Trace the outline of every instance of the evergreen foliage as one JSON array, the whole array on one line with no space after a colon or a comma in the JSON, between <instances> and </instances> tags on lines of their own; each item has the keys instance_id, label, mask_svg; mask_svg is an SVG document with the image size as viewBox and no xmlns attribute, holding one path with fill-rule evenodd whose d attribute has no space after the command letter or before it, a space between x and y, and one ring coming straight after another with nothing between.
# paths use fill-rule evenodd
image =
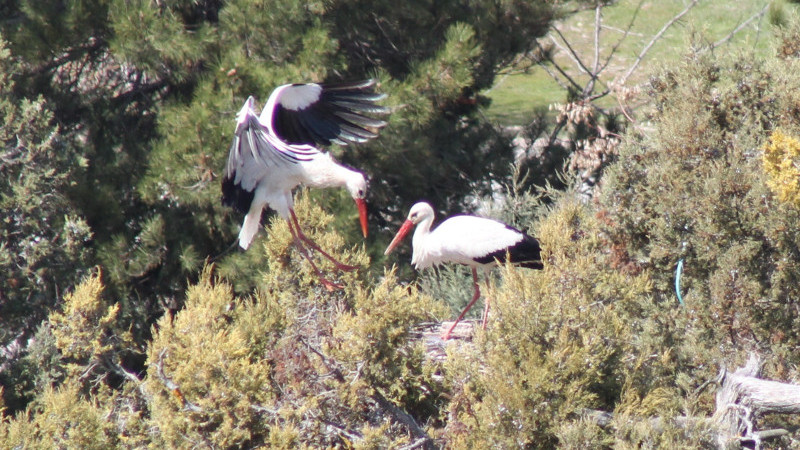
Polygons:
<instances>
[{"instance_id":1,"label":"evergreen foliage","mask_svg":"<svg viewBox=\"0 0 800 450\"><path fill-rule=\"evenodd\" d=\"M798 377L800 334L800 241L796 165L800 118L799 28L788 18L782 23L775 55L719 55L696 46L679 64L659 69L649 80L649 123L623 135L617 153L586 163L600 178L598 195L585 202L575 188L532 192L510 165L508 142L480 117L478 90L491 85L495 69L530 47L556 13L550 1L420 2L401 8L388 2L112 1L61 2L20 0L1 6L0 85L0 389L0 442L3 448L279 447L426 448L651 448L708 447L715 440L708 420L716 409L709 385L720 365L736 366L752 349L767 357L766 376L789 381ZM371 174L372 238L362 244L345 192L298 192L296 209L306 234L337 258L362 269L343 273L321 258L320 267L344 288L330 293L295 248L286 222L272 216L248 252L230 252L240 219L219 204L218 177L229 145L233 114L248 94L263 102L273 87L288 81L318 81L377 76L393 112L381 137L367 145L332 152ZM482 290L492 307L487 330L477 330L472 342L448 343L446 360L431 359L414 329L419 324L453 318L448 304L469 296L457 269L444 269L441 277L405 282L406 263L390 268L374 256L411 203L424 197L450 216L490 189L494 181L510 185L506 202L488 211L540 238L545 266L541 272L503 266ZM614 413L604 427L591 420L591 409ZM676 265L682 260L681 289L685 306L676 300ZM687 425L671 419L676 417L702 418Z\"/></svg>"},{"instance_id":2,"label":"evergreen foliage","mask_svg":"<svg viewBox=\"0 0 800 450\"><path fill-rule=\"evenodd\" d=\"M684 298L697 320L704 321L710 340L718 342L728 350L762 347L766 341L775 343L777 352L783 346L797 342L798 208L783 203L769 191L775 169L770 163L770 146L781 145L789 149L789 140L778 141L780 133L772 134L779 127L790 133L797 128L796 105L799 79L796 75L797 60L774 58L766 61L753 55L743 55L726 60L711 57L708 53L691 54L680 67L666 69L651 80L656 128L649 138L631 141L620 150L620 163L612 167L605 181L601 212L608 222L606 227L615 257L613 265L626 272L653 271L656 300L664 304L675 304L674 269L680 259L684 260L683 282ZM762 165L762 149L773 135Z\"/></svg>"},{"instance_id":3,"label":"evergreen foliage","mask_svg":"<svg viewBox=\"0 0 800 450\"><path fill-rule=\"evenodd\" d=\"M41 97L30 99L13 95L14 81L10 75L19 70L20 64L0 40L0 171L0 270L3 274L0 284L0 307L2 311L2 326L0 330L0 342L8 349L2 355L13 361L18 356L27 334L35 329L55 304L59 294L70 287L70 283L84 273L91 254L89 247L93 232L77 207L71 202L67 193L86 168L86 162L77 149L64 139L48 105ZM19 407L18 402L28 398L28 384L4 371L0 374L8 407Z\"/></svg>"},{"instance_id":4,"label":"evergreen foliage","mask_svg":"<svg viewBox=\"0 0 800 450\"><path fill-rule=\"evenodd\" d=\"M150 340L151 326L165 313L182 309L187 283L197 280L205 261L213 261L240 294L257 286L262 265L256 252L230 253L241 218L220 204L219 178L231 139L235 113L249 94L263 103L272 89L283 83L378 78L394 112L381 141L353 149L332 149L336 155L371 176L371 220L375 223L367 249L372 253L384 243L378 231L401 220L403 212L391 206L425 197L441 205L457 205L475 188L489 188L491 178L505 174L511 154L508 144L477 112L476 92L491 84L495 71L521 51L531 48L557 13L550 1L506 1L489 4L459 1L418 3L401 8L390 2L217 1L160 1L94 0L77 2L18 0L1 6L0 34L6 41L0 59L0 89L3 221L0 266L9 276L0 281L2 372L6 404L12 411L23 408L37 376L23 368L38 334L51 332L40 325L63 295L94 266L100 266L106 293L119 304L117 320L125 324L137 344ZM339 193L321 193L314 198L342 212L335 225L351 240L361 239ZM130 355L137 371L145 370L140 357Z\"/></svg>"},{"instance_id":5,"label":"evergreen foliage","mask_svg":"<svg viewBox=\"0 0 800 450\"><path fill-rule=\"evenodd\" d=\"M353 446L361 448L394 447L408 442L407 430L396 421L398 407L422 418L435 416L443 400L440 384L426 363L420 343L410 340L410 327L444 310L429 297L400 285L391 270L379 279L346 273L344 291L331 293L317 285L316 276L301 259L287 258L291 240L285 221L273 220L269 230L275 237L258 249L269 267L253 296L235 297L231 285L213 274L213 267L207 265L197 283L188 288L185 307L178 314L162 316L147 347L148 369L144 382L121 366L115 357L134 345L115 322L120 305L107 305L102 298L104 289L98 273L85 279L66 299L64 310L52 313L49 322L57 347L69 370L59 388L46 387L26 410L0 426L0 439L9 444L37 447L48 444L50 433L59 433L68 445L105 447L130 445L240 447ZM367 263L365 251L346 247L339 234L321 231L330 217L304 199L296 207L302 219L314 225L309 229L320 244L352 262ZM122 381L109 378L115 373L123 377ZM97 424L102 416L115 419ZM121 381L122 389L110 388ZM51 417L51 407L59 412Z\"/></svg>"}]
</instances>

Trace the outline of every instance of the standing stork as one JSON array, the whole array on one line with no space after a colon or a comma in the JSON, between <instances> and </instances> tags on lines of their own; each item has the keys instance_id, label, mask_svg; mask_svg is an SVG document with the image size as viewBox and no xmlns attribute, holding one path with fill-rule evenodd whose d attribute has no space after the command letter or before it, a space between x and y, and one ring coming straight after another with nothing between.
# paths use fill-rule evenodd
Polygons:
<instances>
[{"instance_id":1,"label":"standing stork","mask_svg":"<svg viewBox=\"0 0 800 450\"><path fill-rule=\"evenodd\" d=\"M314 188L345 187L357 205L362 232L365 238L368 232L365 199L367 184L363 174L337 163L330 154L321 152L317 145L360 143L376 138L379 129L385 126L387 122L370 117L365 114L383 114L389 110L385 107L375 104L386 96L373 91L375 80L367 80L361 82L337 84L291 84L280 86L273 91L259 117L255 112L253 96L249 97L236 117L237 122L222 184L223 204L231 206L246 215L238 237L240 248L247 249L259 228L262 210L266 206L272 207L287 222L295 244L329 290L341 287L326 279L309 255L306 245L326 257L340 270L349 271L357 267L343 264L324 251L312 240L303 233L294 211L292 190L301 184Z\"/></svg>"},{"instance_id":2,"label":"standing stork","mask_svg":"<svg viewBox=\"0 0 800 450\"><path fill-rule=\"evenodd\" d=\"M467 215L454 216L444 221L436 229L430 231L434 218L434 211L430 204L421 201L412 207L407 218L383 254L388 255L405 237L413 227L417 226L412 239L413 254L412 262L418 270L445 263L456 263L470 266L472 270L474 293L473 297L450 328L441 336L444 340L448 339L452 331L480 296L477 269L483 268L488 282L488 270L499 262L503 263L508 262L523 267L534 269L543 269L539 241L526 233L496 220ZM489 301L487 297L482 320L482 327L486 326L489 308Z\"/></svg>"}]
</instances>

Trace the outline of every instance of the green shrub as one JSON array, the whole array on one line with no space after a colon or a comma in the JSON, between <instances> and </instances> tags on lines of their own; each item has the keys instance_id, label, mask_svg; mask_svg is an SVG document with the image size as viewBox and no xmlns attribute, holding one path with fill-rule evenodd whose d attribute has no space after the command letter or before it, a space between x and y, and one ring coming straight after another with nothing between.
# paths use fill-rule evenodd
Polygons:
<instances>
[{"instance_id":1,"label":"green shrub","mask_svg":"<svg viewBox=\"0 0 800 450\"><path fill-rule=\"evenodd\" d=\"M688 311L707 332L706 341L717 342L729 351L761 347L764 342L792 346L798 343L800 319L797 309L800 235L796 226L800 218L797 208L780 202L767 187L777 182L774 153L769 150L780 143L774 139L764 159L766 164L762 167L761 150L775 128L796 129L799 80L797 59L771 59L766 61L751 55L716 60L707 54L690 55L680 66L665 69L651 80L654 130L640 140L630 140L620 151L620 162L610 168L599 200L607 222L605 227L614 252L614 266L626 271L650 270L653 274L656 302L674 303L674 279L677 262L683 260L683 289ZM788 150L790 141L782 140L779 145Z\"/></svg>"},{"instance_id":2,"label":"green shrub","mask_svg":"<svg viewBox=\"0 0 800 450\"><path fill-rule=\"evenodd\" d=\"M320 265L345 288L332 294L322 287L313 271L293 247L286 222L275 217L266 231L269 238L249 251L260 254L265 270L254 296L235 298L230 284L212 273L212 267L207 267L199 282L188 290L185 309L173 317L161 318L148 351L148 390L152 395L152 420L160 430L159 438L172 447L199 443L227 447L266 445L286 448L301 445L318 446L393 447L407 442L407 431L375 400L382 397L422 418L436 412L435 402L441 402L424 362L422 348L409 340L409 326L427 319L443 308L431 299L398 284L393 272L387 272L382 279L373 281L358 273L336 273L327 262ZM340 235L327 229L332 217L302 197L295 208L306 234L339 259L365 267L369 262L362 249L347 247Z\"/></svg>"},{"instance_id":3,"label":"green shrub","mask_svg":"<svg viewBox=\"0 0 800 450\"><path fill-rule=\"evenodd\" d=\"M545 268L541 272L507 267L503 270L502 285L491 285L486 295L491 298L492 309L487 331L480 336L474 349L454 353L448 363L447 372L455 394L449 406L450 420L446 426L448 445L457 448L550 448L558 443L566 425L584 408L612 409L622 394L628 372L650 348L639 348L635 335L636 328L624 321L629 312L649 299L650 283L646 273L633 276L609 270L597 221L588 207L565 195L534 228L544 251ZM594 438L604 441L610 438L598 432Z\"/></svg>"},{"instance_id":4,"label":"green shrub","mask_svg":"<svg viewBox=\"0 0 800 450\"><path fill-rule=\"evenodd\" d=\"M117 435L117 429L114 422L109 420L109 410L113 405L113 397L107 390L101 395L88 400L81 395L79 385L73 382L56 389L47 386L28 408L14 419L0 426L0 439L3 448L80 448L101 450L119 446L121 442Z\"/></svg>"}]
</instances>

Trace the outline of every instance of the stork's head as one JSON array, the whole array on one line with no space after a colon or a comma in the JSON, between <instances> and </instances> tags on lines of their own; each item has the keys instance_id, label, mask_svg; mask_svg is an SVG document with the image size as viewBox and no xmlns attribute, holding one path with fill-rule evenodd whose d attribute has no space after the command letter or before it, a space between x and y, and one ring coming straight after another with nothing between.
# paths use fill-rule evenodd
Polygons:
<instances>
[{"instance_id":1,"label":"stork's head","mask_svg":"<svg viewBox=\"0 0 800 450\"><path fill-rule=\"evenodd\" d=\"M434 211L431 205L426 202L417 202L411 209L407 217L407 221L411 222L415 225L421 222L425 218L434 216Z\"/></svg>"},{"instance_id":2,"label":"stork's head","mask_svg":"<svg viewBox=\"0 0 800 450\"><path fill-rule=\"evenodd\" d=\"M365 199L367 191L367 183L363 174L356 171L352 171L345 183L346 188L356 203L359 213L359 217L363 235L366 238L368 234L367 215L367 211Z\"/></svg>"},{"instance_id":3,"label":"stork's head","mask_svg":"<svg viewBox=\"0 0 800 450\"><path fill-rule=\"evenodd\" d=\"M432 221L434 216L434 211L431 205L425 202L419 202L414 205L409 212L407 218L387 248L384 254L387 255L392 252L397 245L405 238L412 228L424 220L428 219Z\"/></svg>"}]
</instances>

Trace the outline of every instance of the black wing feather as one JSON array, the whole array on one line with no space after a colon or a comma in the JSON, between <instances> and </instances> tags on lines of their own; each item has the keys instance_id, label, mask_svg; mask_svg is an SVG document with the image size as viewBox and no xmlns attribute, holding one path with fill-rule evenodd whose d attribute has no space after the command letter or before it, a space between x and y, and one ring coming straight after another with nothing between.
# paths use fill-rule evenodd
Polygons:
<instances>
[{"instance_id":1,"label":"black wing feather","mask_svg":"<svg viewBox=\"0 0 800 450\"><path fill-rule=\"evenodd\" d=\"M232 207L237 211L241 213L247 213L254 197L255 190L251 191L247 191L239 184L235 184L233 176L226 175L223 179L222 184L222 205Z\"/></svg>"},{"instance_id":2,"label":"black wing feather","mask_svg":"<svg viewBox=\"0 0 800 450\"><path fill-rule=\"evenodd\" d=\"M523 239L509 248L499 250L483 256L479 258L473 258L477 263L484 264L491 263L496 260L502 263L510 262L515 265L532 269L543 269L543 263L541 257L541 250L539 241L526 233L508 225L506 227L521 234Z\"/></svg>"},{"instance_id":3,"label":"black wing feather","mask_svg":"<svg viewBox=\"0 0 800 450\"><path fill-rule=\"evenodd\" d=\"M388 108L375 104L386 97L385 94L373 92L376 80L366 80L357 82L333 84L323 84L319 99L307 107L299 110L288 109L278 104L273 114L273 128L278 137L290 144L327 145L334 143L343 144L364 142L378 136L377 130L385 126L387 122L365 115L369 114L385 114L389 112Z\"/></svg>"}]
</instances>

